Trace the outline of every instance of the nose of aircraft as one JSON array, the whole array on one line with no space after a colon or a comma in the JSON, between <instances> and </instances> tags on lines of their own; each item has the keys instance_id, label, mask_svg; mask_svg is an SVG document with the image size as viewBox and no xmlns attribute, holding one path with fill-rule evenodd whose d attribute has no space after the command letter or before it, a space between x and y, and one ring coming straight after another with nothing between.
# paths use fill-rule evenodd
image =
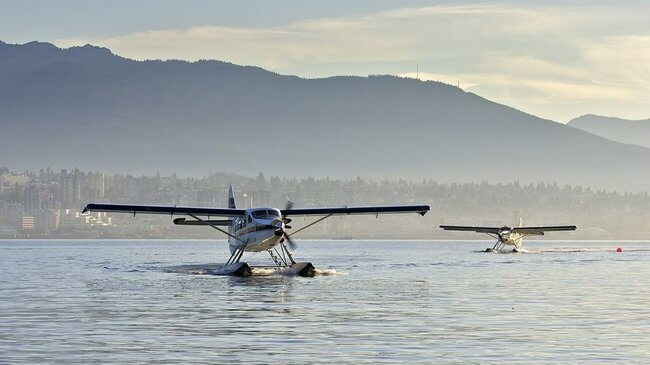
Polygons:
<instances>
[{"instance_id":1,"label":"nose of aircraft","mask_svg":"<svg viewBox=\"0 0 650 365\"><path fill-rule=\"evenodd\" d=\"M272 222L271 226L275 227L275 229L274 234L277 236L283 236L284 234L284 225L282 221L275 221L277 222Z\"/></svg>"},{"instance_id":2,"label":"nose of aircraft","mask_svg":"<svg viewBox=\"0 0 650 365\"><path fill-rule=\"evenodd\" d=\"M506 236L510 234L512 230L510 227L501 227L498 233L499 236Z\"/></svg>"},{"instance_id":3,"label":"nose of aircraft","mask_svg":"<svg viewBox=\"0 0 650 365\"><path fill-rule=\"evenodd\" d=\"M277 229L281 229L284 228L284 224L283 221L278 219L274 219L271 223L271 225Z\"/></svg>"}]
</instances>

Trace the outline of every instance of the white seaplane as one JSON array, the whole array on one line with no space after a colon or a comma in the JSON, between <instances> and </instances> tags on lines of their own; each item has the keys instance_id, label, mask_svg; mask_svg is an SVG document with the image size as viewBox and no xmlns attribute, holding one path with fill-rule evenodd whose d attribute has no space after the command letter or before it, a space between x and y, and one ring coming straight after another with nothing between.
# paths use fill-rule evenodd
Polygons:
<instances>
[{"instance_id":1,"label":"white seaplane","mask_svg":"<svg viewBox=\"0 0 650 365\"><path fill-rule=\"evenodd\" d=\"M529 236L542 236L547 231L572 231L577 229L576 225L556 226L540 226L524 227L522 219L520 217L518 227L513 228L508 226L498 227L455 226L445 225L441 225L440 228L452 231L470 231L480 233L484 233L498 240L494 246L485 250L487 252L504 252L506 245L514 246L511 252L523 252L522 243L524 237Z\"/></svg>"},{"instance_id":2,"label":"white seaplane","mask_svg":"<svg viewBox=\"0 0 650 365\"><path fill-rule=\"evenodd\" d=\"M295 250L296 246L291 237L296 234L334 215L373 215L403 213L417 213L423 216L431 209L428 205L348 207L334 208L307 208L293 209L293 204L289 201L285 209L267 208L236 209L232 185L228 192L228 208L218 208L166 206L125 205L88 203L82 212L115 212L132 213L135 217L136 213L155 214L184 215L193 219L180 218L172 219L175 225L209 226L227 236L231 255L226 264L214 273L224 275L248 276L252 273L251 265L240 261L244 252L255 252L268 251L275 265L266 268L284 269L289 268L298 275L313 276L316 268L309 262L296 262L288 248ZM291 229L289 216L320 216L317 220L289 234L286 230ZM228 227L226 230L219 227ZM218 217L223 219L212 219Z\"/></svg>"}]
</instances>

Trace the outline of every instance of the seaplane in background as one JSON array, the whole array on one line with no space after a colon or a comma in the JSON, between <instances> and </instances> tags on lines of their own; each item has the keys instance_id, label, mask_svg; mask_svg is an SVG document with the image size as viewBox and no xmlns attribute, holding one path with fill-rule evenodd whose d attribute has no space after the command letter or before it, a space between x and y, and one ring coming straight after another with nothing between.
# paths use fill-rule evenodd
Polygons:
<instances>
[{"instance_id":1,"label":"seaplane in background","mask_svg":"<svg viewBox=\"0 0 650 365\"><path fill-rule=\"evenodd\" d=\"M296 250L296 245L292 238L296 234L332 216L339 215L372 215L404 213L416 213L424 216L431 208L427 205L346 207L336 208L303 208L295 209L290 201L284 209L266 208L236 209L232 185L228 191L228 208L215 208L172 206L158 206L103 204L88 204L82 212L113 212L132 213L135 217L136 213L153 214L185 215L193 219L179 218L172 219L175 225L207 226L211 227L227 236L231 255L226 264L214 273L224 275L248 276L252 273L251 265L240 261L244 252L257 252L268 251L275 265L265 268L283 269L287 268L299 275L306 276L314 276L315 267L310 262L296 262L289 249ZM318 216L318 219L289 234L291 216Z\"/></svg>"},{"instance_id":2,"label":"seaplane in background","mask_svg":"<svg viewBox=\"0 0 650 365\"><path fill-rule=\"evenodd\" d=\"M518 227L512 228L507 226L499 227L486 227L464 226L457 226L443 225L439 226L444 230L457 231L468 231L480 233L484 233L498 240L494 246L485 250L487 252L504 252L506 245L514 246L512 252L523 252L522 245L523 238L527 236L541 236L548 231L572 231L577 229L576 225L558 226L548 226L524 227L522 219L520 217Z\"/></svg>"}]
</instances>

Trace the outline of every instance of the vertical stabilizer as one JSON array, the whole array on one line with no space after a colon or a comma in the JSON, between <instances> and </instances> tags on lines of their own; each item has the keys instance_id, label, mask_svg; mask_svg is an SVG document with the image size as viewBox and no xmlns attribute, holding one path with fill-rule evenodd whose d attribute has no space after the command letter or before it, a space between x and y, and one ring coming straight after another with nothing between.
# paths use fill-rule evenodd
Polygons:
<instances>
[{"instance_id":1,"label":"vertical stabilizer","mask_svg":"<svg viewBox=\"0 0 650 365\"><path fill-rule=\"evenodd\" d=\"M228 195L228 208L233 209L235 209L236 208L233 190L232 185L229 186Z\"/></svg>"}]
</instances>

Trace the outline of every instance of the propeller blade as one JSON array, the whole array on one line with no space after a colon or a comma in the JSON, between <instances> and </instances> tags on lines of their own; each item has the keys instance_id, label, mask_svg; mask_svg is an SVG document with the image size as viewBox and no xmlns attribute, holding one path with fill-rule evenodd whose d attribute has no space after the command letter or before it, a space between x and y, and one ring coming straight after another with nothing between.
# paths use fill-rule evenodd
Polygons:
<instances>
[{"instance_id":1,"label":"propeller blade","mask_svg":"<svg viewBox=\"0 0 650 365\"><path fill-rule=\"evenodd\" d=\"M297 246L293 240L291 239L289 234L287 234L286 229L291 229L291 226L286 225L291 222L291 219L286 217L287 212L291 210L293 208L294 204L292 201L288 200L285 206L285 209L283 210L284 214L281 218L285 225L284 224L284 229L282 229L283 234L288 246L292 251L297 249Z\"/></svg>"},{"instance_id":2,"label":"propeller blade","mask_svg":"<svg viewBox=\"0 0 650 365\"><path fill-rule=\"evenodd\" d=\"M289 248L293 251L297 249L297 245L295 243L290 237L290 236L285 234L285 236L284 237L288 244Z\"/></svg>"}]
</instances>

